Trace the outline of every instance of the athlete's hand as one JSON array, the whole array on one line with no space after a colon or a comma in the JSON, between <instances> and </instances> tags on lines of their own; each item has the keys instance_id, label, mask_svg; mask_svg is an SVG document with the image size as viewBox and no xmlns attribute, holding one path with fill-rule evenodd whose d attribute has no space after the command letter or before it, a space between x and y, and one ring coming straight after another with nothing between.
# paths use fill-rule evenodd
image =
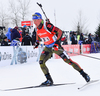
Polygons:
<instances>
[{"instance_id":1,"label":"athlete's hand","mask_svg":"<svg viewBox=\"0 0 100 96\"><path fill-rule=\"evenodd\" d=\"M57 51L59 47L60 42L61 41L57 40L54 45L53 47L54 48L52 49Z\"/></svg>"},{"instance_id":2,"label":"athlete's hand","mask_svg":"<svg viewBox=\"0 0 100 96\"><path fill-rule=\"evenodd\" d=\"M54 44L53 49L54 50L58 51L58 44Z\"/></svg>"},{"instance_id":3,"label":"athlete's hand","mask_svg":"<svg viewBox=\"0 0 100 96\"><path fill-rule=\"evenodd\" d=\"M49 23L50 23L50 21L47 17L46 22Z\"/></svg>"},{"instance_id":4,"label":"athlete's hand","mask_svg":"<svg viewBox=\"0 0 100 96\"><path fill-rule=\"evenodd\" d=\"M35 43L33 48L35 48L33 49L38 48L39 44L39 42L35 42Z\"/></svg>"}]
</instances>

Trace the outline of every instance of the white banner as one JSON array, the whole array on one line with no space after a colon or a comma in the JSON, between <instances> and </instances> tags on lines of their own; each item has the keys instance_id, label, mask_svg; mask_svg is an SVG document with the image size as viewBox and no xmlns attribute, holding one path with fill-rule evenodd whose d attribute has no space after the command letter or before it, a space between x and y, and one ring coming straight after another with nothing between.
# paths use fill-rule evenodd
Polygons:
<instances>
[{"instance_id":1,"label":"white banner","mask_svg":"<svg viewBox=\"0 0 100 96\"><path fill-rule=\"evenodd\" d=\"M39 57L38 54L39 56L39 52L38 48L34 49L33 50L33 46L20 46L18 47L14 46L16 47L12 46L4 46L6 47L1 46L0 49L0 66L14 65L17 64L29 63L36 62L37 61L37 57Z\"/></svg>"}]
</instances>

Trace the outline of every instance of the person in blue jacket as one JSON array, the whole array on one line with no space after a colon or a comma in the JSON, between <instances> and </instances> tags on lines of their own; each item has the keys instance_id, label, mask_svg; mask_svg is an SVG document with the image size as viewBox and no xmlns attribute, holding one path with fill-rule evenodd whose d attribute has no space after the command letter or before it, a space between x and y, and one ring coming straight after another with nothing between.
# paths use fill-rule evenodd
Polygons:
<instances>
[{"instance_id":1,"label":"person in blue jacket","mask_svg":"<svg viewBox=\"0 0 100 96\"><path fill-rule=\"evenodd\" d=\"M11 41L11 35L12 27L11 29L9 26L8 31L6 34L8 41Z\"/></svg>"},{"instance_id":2,"label":"person in blue jacket","mask_svg":"<svg viewBox=\"0 0 100 96\"><path fill-rule=\"evenodd\" d=\"M11 41L17 38L20 38L21 37L19 31L18 32L18 27L16 26L13 30L12 28L11 37Z\"/></svg>"}]
</instances>

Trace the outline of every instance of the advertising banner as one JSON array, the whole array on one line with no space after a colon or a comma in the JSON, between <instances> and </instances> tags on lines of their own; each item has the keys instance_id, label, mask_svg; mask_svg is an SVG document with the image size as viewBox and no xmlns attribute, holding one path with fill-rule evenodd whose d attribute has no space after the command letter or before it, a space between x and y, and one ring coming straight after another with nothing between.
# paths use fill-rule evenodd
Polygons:
<instances>
[{"instance_id":1,"label":"advertising banner","mask_svg":"<svg viewBox=\"0 0 100 96\"><path fill-rule=\"evenodd\" d=\"M28 26L32 26L33 25L33 21L21 21L21 26L25 26L24 25Z\"/></svg>"},{"instance_id":2,"label":"advertising banner","mask_svg":"<svg viewBox=\"0 0 100 96\"><path fill-rule=\"evenodd\" d=\"M77 45L62 45L62 46L69 56L74 56L78 54L80 54L80 47L77 43ZM57 55L55 54L54 54L54 58L57 59L61 58ZM68 52L72 52L72 54L70 53ZM75 53L77 54L74 54Z\"/></svg>"},{"instance_id":3,"label":"advertising banner","mask_svg":"<svg viewBox=\"0 0 100 96\"><path fill-rule=\"evenodd\" d=\"M90 53L91 45L92 44L83 44L82 47L82 53L85 54L89 54Z\"/></svg>"},{"instance_id":4,"label":"advertising banner","mask_svg":"<svg viewBox=\"0 0 100 96\"><path fill-rule=\"evenodd\" d=\"M13 47L9 46L10 47L6 47L0 46L0 66L5 66L10 65L13 55Z\"/></svg>"},{"instance_id":5,"label":"advertising banner","mask_svg":"<svg viewBox=\"0 0 100 96\"><path fill-rule=\"evenodd\" d=\"M14 65L17 64L29 63L36 62L37 61L38 53L39 55L39 51L36 47L36 49L33 49L33 46L17 46L19 47L15 46L7 46L5 47L1 46L0 49L0 66Z\"/></svg>"}]
</instances>

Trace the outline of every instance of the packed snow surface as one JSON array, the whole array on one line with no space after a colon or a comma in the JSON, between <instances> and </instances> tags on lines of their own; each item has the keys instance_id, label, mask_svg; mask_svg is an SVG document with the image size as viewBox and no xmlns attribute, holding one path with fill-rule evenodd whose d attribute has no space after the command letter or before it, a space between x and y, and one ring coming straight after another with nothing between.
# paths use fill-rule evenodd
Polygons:
<instances>
[{"instance_id":1,"label":"packed snow surface","mask_svg":"<svg viewBox=\"0 0 100 96\"><path fill-rule=\"evenodd\" d=\"M86 83L86 82L82 76L81 77L80 73L73 69L73 67L67 64L61 59L54 59L52 58L46 62L46 64L48 67L51 75L55 84L58 83L74 83L76 84L68 85L58 86L52 87L54 86L48 87L36 88L20 90L6 91L1 91L4 89L17 88L31 86L39 85L40 84L46 80L44 75L41 70L38 62L34 62L30 64L22 64L14 65L3 67L0 68L0 96L100 96L100 82L98 82L91 84L80 90L78 90L78 87L80 87ZM95 59L79 55L77 56L72 56L71 59L78 63L84 70L87 74L88 73L92 80L100 79L100 60ZM97 54L84 54L86 55L98 58L100 58L100 53L95 53Z\"/></svg>"}]
</instances>

